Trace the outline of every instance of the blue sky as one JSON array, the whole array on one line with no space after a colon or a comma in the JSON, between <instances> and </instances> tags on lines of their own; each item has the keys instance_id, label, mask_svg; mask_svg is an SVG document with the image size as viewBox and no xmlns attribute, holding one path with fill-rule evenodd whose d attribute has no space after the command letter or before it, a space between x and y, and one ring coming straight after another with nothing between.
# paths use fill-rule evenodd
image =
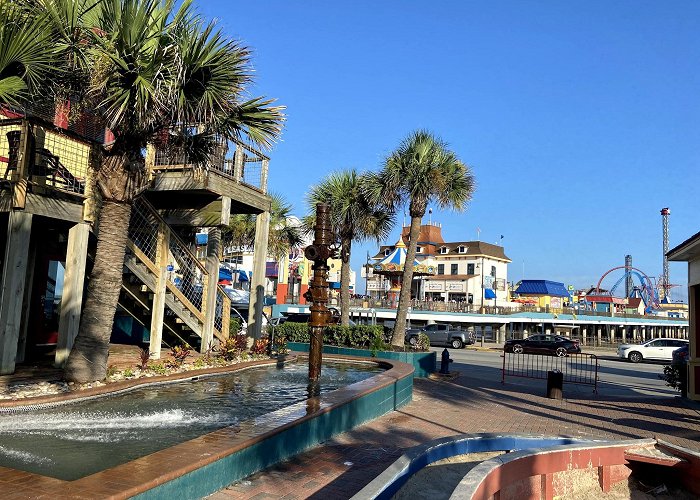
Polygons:
<instances>
[{"instance_id":1,"label":"blue sky","mask_svg":"<svg viewBox=\"0 0 700 500\"><path fill-rule=\"evenodd\" d=\"M502 233L506 253L512 260L508 280L525 278L558 280L581 288L595 283L607 269L624 264L624 254L632 254L634 265L653 277L662 274L662 242L660 208L671 207L670 240L671 248L699 230L700 196L696 195L700 181L700 2L694 1L420 1L214 1L198 2L205 16L218 18L226 32L252 48L256 77L253 93L277 97L287 108L288 121L281 141L271 153L270 189L282 193L301 215L306 209L303 198L310 184L317 182L328 172L352 167L362 170L378 169L384 157L411 131L425 127L446 140L463 161L472 166L478 185L472 202L464 213L434 211L433 220L443 222L443 235L447 241L475 239L478 226L483 240L495 243ZM354 246L352 264L358 272L368 250L377 248L373 243ZM672 281L684 285L688 279L685 264L671 264ZM398 238L400 219L391 240ZM677 289L674 298L685 296Z\"/></svg>"}]
</instances>

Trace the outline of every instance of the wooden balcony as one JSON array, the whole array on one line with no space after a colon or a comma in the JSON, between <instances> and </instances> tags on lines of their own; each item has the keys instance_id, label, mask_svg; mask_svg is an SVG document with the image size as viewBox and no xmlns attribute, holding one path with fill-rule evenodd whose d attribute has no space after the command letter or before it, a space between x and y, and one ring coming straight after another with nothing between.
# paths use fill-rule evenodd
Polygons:
<instances>
[{"instance_id":1,"label":"wooden balcony","mask_svg":"<svg viewBox=\"0 0 700 500\"><path fill-rule=\"evenodd\" d=\"M219 152L210 162L203 166L193 164L184 154L161 150L149 145L147 157L147 167L151 182L147 197L168 223L173 225L206 226L218 225L231 213L259 213L270 210L270 198L267 193L267 183L269 158L247 145L239 142L221 143Z\"/></svg>"}]
</instances>

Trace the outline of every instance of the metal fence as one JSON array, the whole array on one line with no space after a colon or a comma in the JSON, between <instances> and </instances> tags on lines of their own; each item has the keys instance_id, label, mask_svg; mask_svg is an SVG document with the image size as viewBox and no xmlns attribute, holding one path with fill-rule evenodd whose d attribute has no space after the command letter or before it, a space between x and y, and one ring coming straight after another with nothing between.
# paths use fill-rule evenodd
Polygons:
<instances>
[{"instance_id":1,"label":"metal fence","mask_svg":"<svg viewBox=\"0 0 700 500\"><path fill-rule=\"evenodd\" d=\"M84 195L93 156L94 144L78 135L35 119L23 122L27 125L24 129L22 119L0 120L0 172L4 180L15 181L21 176L28 179L37 188L49 188L81 195ZM20 171L21 147L27 147L28 154L23 173ZM28 133L28 144L23 140L22 133Z\"/></svg>"},{"instance_id":2,"label":"metal fence","mask_svg":"<svg viewBox=\"0 0 700 500\"><path fill-rule=\"evenodd\" d=\"M503 351L502 383L505 383L506 377L514 377L538 379L547 379L547 371L560 371L563 375L564 383L569 383L587 385L592 385L594 392L597 392L598 372L598 360L595 355L586 353L571 354L561 357L544 354L516 354Z\"/></svg>"}]
</instances>

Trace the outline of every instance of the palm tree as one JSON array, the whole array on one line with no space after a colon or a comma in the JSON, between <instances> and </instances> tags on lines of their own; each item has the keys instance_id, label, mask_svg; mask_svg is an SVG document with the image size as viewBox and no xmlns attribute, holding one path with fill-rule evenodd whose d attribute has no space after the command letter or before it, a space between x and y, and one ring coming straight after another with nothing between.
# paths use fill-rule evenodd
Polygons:
<instances>
[{"instance_id":1,"label":"palm tree","mask_svg":"<svg viewBox=\"0 0 700 500\"><path fill-rule=\"evenodd\" d=\"M282 195L277 193L271 193L271 203L267 254L279 261L293 248L301 246L303 241L301 225L296 218L292 216L292 205L286 201ZM241 252L254 250L256 219L254 215L248 214L238 214L231 216L229 224L222 232L222 237L225 245L235 247Z\"/></svg>"},{"instance_id":2,"label":"palm tree","mask_svg":"<svg viewBox=\"0 0 700 500\"><path fill-rule=\"evenodd\" d=\"M56 51L52 48L47 16L43 15L32 15L25 5L2 2L0 6L0 71L0 104L18 105L38 89L42 81L51 73L57 62Z\"/></svg>"},{"instance_id":3,"label":"palm tree","mask_svg":"<svg viewBox=\"0 0 700 500\"><path fill-rule=\"evenodd\" d=\"M311 188L307 196L309 211L306 224L309 225L314 218L317 203L330 203L332 224L340 244L341 272L341 325L349 326L350 298L349 288L350 280L350 258L353 241L361 241L373 238L379 241L387 237L394 224L394 212L377 200L372 204L365 195L365 185L369 174L359 174L353 169L330 174L319 183Z\"/></svg>"},{"instance_id":4,"label":"palm tree","mask_svg":"<svg viewBox=\"0 0 700 500\"><path fill-rule=\"evenodd\" d=\"M475 186L474 179L469 167L459 160L455 153L449 150L447 144L427 131L419 130L409 135L385 161L383 168L378 174L373 175L367 184L367 195L370 200L385 200L393 209L406 202L411 220L409 238L395 325L392 338L392 345L398 347L403 346L406 322L413 276L413 266L408 264L415 262L418 240L422 219L430 203L436 203L442 208L449 208L462 211L471 198Z\"/></svg>"},{"instance_id":5,"label":"palm tree","mask_svg":"<svg viewBox=\"0 0 700 500\"><path fill-rule=\"evenodd\" d=\"M104 148L97 174L97 184L102 200L95 260L79 331L65 369L65 378L79 383L105 378L109 343L122 277L122 267L114 263L123 262L132 201L145 187L144 151L148 142L156 142L165 132L178 139L170 141L203 164L214 150L216 136L231 140L246 136L257 145L269 148L280 132L283 118L281 109L265 98L241 99L251 79L248 49L227 38L211 23L207 24L193 9L191 0L184 0L177 9L174 0L33 0L35 15L47 15L52 21L52 44L71 74L88 75L80 80L54 80L72 86L63 94L82 97L81 105L92 109L114 134L115 141ZM47 84L40 90L45 94L61 94Z\"/></svg>"}]
</instances>

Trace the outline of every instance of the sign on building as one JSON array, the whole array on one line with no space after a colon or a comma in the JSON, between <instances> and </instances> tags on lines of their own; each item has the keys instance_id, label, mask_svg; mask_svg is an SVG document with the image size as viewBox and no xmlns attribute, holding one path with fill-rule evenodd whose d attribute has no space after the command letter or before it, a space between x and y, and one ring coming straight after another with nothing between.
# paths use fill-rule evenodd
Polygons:
<instances>
[{"instance_id":1,"label":"sign on building","mask_svg":"<svg viewBox=\"0 0 700 500\"><path fill-rule=\"evenodd\" d=\"M445 286L444 282L440 281L428 281L426 282L427 284L426 291L431 292L444 292L445 290Z\"/></svg>"}]
</instances>

